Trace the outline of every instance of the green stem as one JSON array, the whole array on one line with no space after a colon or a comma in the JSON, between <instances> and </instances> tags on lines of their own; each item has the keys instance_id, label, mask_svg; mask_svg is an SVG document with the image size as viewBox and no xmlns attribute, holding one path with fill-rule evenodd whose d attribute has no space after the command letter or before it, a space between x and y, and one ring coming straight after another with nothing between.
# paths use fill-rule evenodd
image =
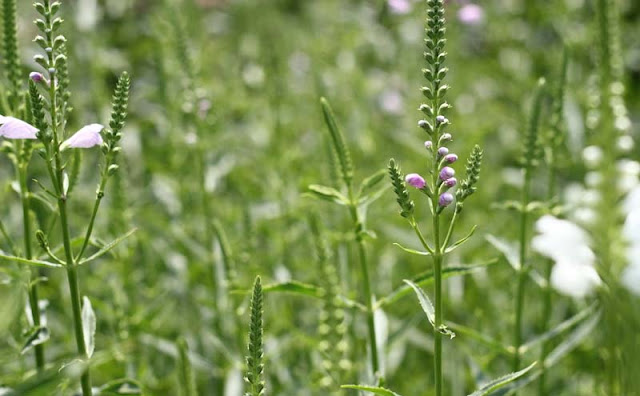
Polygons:
<instances>
[{"instance_id":1,"label":"green stem","mask_svg":"<svg viewBox=\"0 0 640 396\"><path fill-rule=\"evenodd\" d=\"M366 257L366 251L363 239L359 239L358 242L358 249L362 274L364 281L363 287L366 300L368 333L371 352L371 363L374 376L379 375L379 361L376 340L376 336L373 305L373 297L371 289L370 279Z\"/></svg>"},{"instance_id":2,"label":"green stem","mask_svg":"<svg viewBox=\"0 0 640 396\"><path fill-rule=\"evenodd\" d=\"M109 164L108 159L105 164L105 172L102 177L102 179L96 194L96 198L90 219L84 239L83 244L80 250L75 259L77 263L81 258L89 244L93 229L95 221L102 199L104 195L105 186L108 179L107 171Z\"/></svg>"},{"instance_id":3,"label":"green stem","mask_svg":"<svg viewBox=\"0 0 640 396\"><path fill-rule=\"evenodd\" d=\"M543 326L542 333L546 332L551 329L552 300L552 290L550 285L553 262L551 259L545 261L544 275L546 282L543 292L543 313L542 322ZM547 395L546 388L546 372L545 361L550 351L551 344L549 340L545 340L542 345L539 360L543 366L538 385L539 395L543 396ZM547 201L551 202L555 195L556 175L554 147L551 147L551 153L548 180L548 187L547 191L548 197Z\"/></svg>"},{"instance_id":4,"label":"green stem","mask_svg":"<svg viewBox=\"0 0 640 396\"><path fill-rule=\"evenodd\" d=\"M439 216L437 213L438 206L436 193L433 203L434 207L433 223L435 247L435 251L433 255L435 290L435 296L434 307L435 311L434 352L434 368L436 391L436 396L441 396L443 392L442 363L442 334L439 330L443 324L442 284L442 274L443 256L440 243L440 231Z\"/></svg>"},{"instance_id":5,"label":"green stem","mask_svg":"<svg viewBox=\"0 0 640 396\"><path fill-rule=\"evenodd\" d=\"M75 333L77 347L78 351L82 358L87 357L86 347L82 325L81 308L78 275L71 244L67 212L67 196L63 184L63 165L59 147L57 107L57 96L55 80L55 74L52 73L51 77L50 92L50 104L51 124L53 139L53 151L55 167L55 180L51 180L56 186L56 192L59 194L58 203L66 262L67 275L71 300ZM83 396L92 396L91 382L89 368L81 375L81 384Z\"/></svg>"},{"instance_id":6,"label":"green stem","mask_svg":"<svg viewBox=\"0 0 640 396\"><path fill-rule=\"evenodd\" d=\"M371 363L374 379L379 373L379 360L376 339L375 320L374 316L373 301L374 296L372 294L369 270L366 255L366 250L361 229L363 226L357 208L357 204L354 198L353 189L350 183L348 183L348 193L351 204L349 208L351 216L355 226L354 231L358 246L358 250L360 266L363 279L364 298L366 299L368 332L369 344L371 352Z\"/></svg>"},{"instance_id":7,"label":"green stem","mask_svg":"<svg viewBox=\"0 0 640 396\"><path fill-rule=\"evenodd\" d=\"M29 260L33 258L32 247L31 223L29 214L30 210L27 181L27 164L20 164L18 167L18 175L19 179L23 214L24 238L24 242L25 258ZM39 300L37 283L30 280L29 287L29 301L34 325L37 329L41 324L41 314L39 306ZM35 346L35 357L37 370L40 372L44 370L45 366L44 345L40 344ZM40 270L36 270L36 277L40 277Z\"/></svg>"},{"instance_id":8,"label":"green stem","mask_svg":"<svg viewBox=\"0 0 640 396\"><path fill-rule=\"evenodd\" d=\"M527 207L529 202L530 196L531 174L530 169L524 169L525 179L522 192L521 205L521 212L519 238L519 260L518 279L516 288L515 309L515 319L513 339L514 354L512 365L512 371L518 371L520 364L520 353L519 349L522 343L522 323L526 282L528 274L528 266L526 262L527 257L528 227L528 214Z\"/></svg>"}]
</instances>

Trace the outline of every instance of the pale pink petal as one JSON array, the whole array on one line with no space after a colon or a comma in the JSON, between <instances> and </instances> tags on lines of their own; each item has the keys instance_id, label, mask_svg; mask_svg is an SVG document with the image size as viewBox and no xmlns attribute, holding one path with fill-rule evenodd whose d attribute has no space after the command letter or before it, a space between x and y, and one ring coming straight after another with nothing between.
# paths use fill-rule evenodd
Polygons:
<instances>
[{"instance_id":1,"label":"pale pink petal","mask_svg":"<svg viewBox=\"0 0 640 396\"><path fill-rule=\"evenodd\" d=\"M104 142L100 134L100 133L104 128L104 126L100 124L91 124L85 126L78 131L72 136L62 144L62 148L88 148L100 145Z\"/></svg>"},{"instance_id":2,"label":"pale pink petal","mask_svg":"<svg viewBox=\"0 0 640 396\"><path fill-rule=\"evenodd\" d=\"M8 116L0 116L0 136L9 139L37 139L37 135L38 129L27 123L26 122L16 118Z\"/></svg>"}]
</instances>

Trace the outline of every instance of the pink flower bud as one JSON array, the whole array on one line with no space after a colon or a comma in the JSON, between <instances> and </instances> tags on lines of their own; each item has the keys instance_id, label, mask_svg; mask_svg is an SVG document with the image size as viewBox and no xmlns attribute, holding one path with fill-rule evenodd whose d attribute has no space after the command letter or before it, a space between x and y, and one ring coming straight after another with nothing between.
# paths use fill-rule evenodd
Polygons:
<instances>
[{"instance_id":1,"label":"pink flower bud","mask_svg":"<svg viewBox=\"0 0 640 396\"><path fill-rule=\"evenodd\" d=\"M442 157L443 156L447 155L449 151L447 147L440 147L438 150L438 155Z\"/></svg>"},{"instance_id":2,"label":"pink flower bud","mask_svg":"<svg viewBox=\"0 0 640 396\"><path fill-rule=\"evenodd\" d=\"M22 120L9 116L0 116L0 136L9 139L37 139L37 135L38 129Z\"/></svg>"},{"instance_id":3,"label":"pink flower bud","mask_svg":"<svg viewBox=\"0 0 640 396\"><path fill-rule=\"evenodd\" d=\"M29 74L29 78L36 83L38 83L45 82L46 80L43 74L38 72L32 72Z\"/></svg>"},{"instance_id":4,"label":"pink flower bud","mask_svg":"<svg viewBox=\"0 0 640 396\"><path fill-rule=\"evenodd\" d=\"M431 149L433 145L432 141L425 141L424 144L425 148L430 150Z\"/></svg>"},{"instance_id":5,"label":"pink flower bud","mask_svg":"<svg viewBox=\"0 0 640 396\"><path fill-rule=\"evenodd\" d=\"M447 120L444 116L440 115L439 114L436 118L436 121L439 123L443 123Z\"/></svg>"},{"instance_id":6,"label":"pink flower bud","mask_svg":"<svg viewBox=\"0 0 640 396\"><path fill-rule=\"evenodd\" d=\"M444 181L444 184L448 187L452 187L456 185L457 183L457 179L454 177L452 177Z\"/></svg>"},{"instance_id":7,"label":"pink flower bud","mask_svg":"<svg viewBox=\"0 0 640 396\"><path fill-rule=\"evenodd\" d=\"M417 189L421 189L425 187L426 183L423 177L422 178L419 174L413 173L406 175L405 179L406 183Z\"/></svg>"},{"instance_id":8,"label":"pink flower bud","mask_svg":"<svg viewBox=\"0 0 640 396\"><path fill-rule=\"evenodd\" d=\"M449 179L453 177L455 174L455 170L452 168L447 166L442 168L439 174L440 179L444 181Z\"/></svg>"},{"instance_id":9,"label":"pink flower bud","mask_svg":"<svg viewBox=\"0 0 640 396\"><path fill-rule=\"evenodd\" d=\"M449 205L454 201L454 197L451 193L447 192L445 192L441 194L439 198L438 203L441 207L445 207Z\"/></svg>"},{"instance_id":10,"label":"pink flower bud","mask_svg":"<svg viewBox=\"0 0 640 396\"><path fill-rule=\"evenodd\" d=\"M457 155L452 153L453 154L447 154L444 158L447 163L453 163L457 161L458 160L458 156Z\"/></svg>"}]
</instances>

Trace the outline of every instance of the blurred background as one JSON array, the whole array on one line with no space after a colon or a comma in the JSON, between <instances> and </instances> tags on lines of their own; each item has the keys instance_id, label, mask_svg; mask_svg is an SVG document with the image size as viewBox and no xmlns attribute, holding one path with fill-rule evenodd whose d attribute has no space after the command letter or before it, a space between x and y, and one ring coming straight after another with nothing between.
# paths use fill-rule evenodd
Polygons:
<instances>
[{"instance_id":1,"label":"blurred background","mask_svg":"<svg viewBox=\"0 0 640 396\"><path fill-rule=\"evenodd\" d=\"M189 343L198 385L202 395L240 395L248 318L248 294L254 276L261 275L265 284L293 279L316 285L321 274L307 220L311 211L319 216L331 243L341 283L358 285L357 273L351 270L350 220L341 209L302 196L309 183L334 185L329 141L319 103L320 95L329 98L354 157L357 181L385 167L390 157L398 159L406 173L424 170L423 133L418 127L425 11L425 2L408 0L186 0L182 1L78 0L63 2L64 32L68 40L73 110L70 130L92 122L108 123L112 91L120 71L128 70L133 80L129 116L123 139L122 171L108 190L95 235L106 242L135 226L139 231L110 256L81 269L81 292L91 298L98 320L97 350L104 355L92 375L97 385L118 377L136 378L149 395L179 395L175 339L183 335ZM449 264L476 264L502 256L484 239L489 233L514 241L518 213L496 208L495 203L518 198L521 179L518 163L533 90L540 76L553 82L559 73L564 44L571 49L564 117L567 140L560 178L562 192L584 185L586 172L581 149L603 137L589 125L597 70L598 29L592 0L510 0L456 1L446 1L449 101L454 107L448 114L455 139L451 147L464 159L476 143L485 151L480 189L466 206L459 234L477 224L477 235L451 257ZM273 293L265 295L266 372L269 395L322 395L318 328L319 300L301 296ZM548 379L550 395L605 395L603 374L611 361L602 341L615 339L623 349L620 396L638 394L640 363L640 341L637 297L627 294L616 302L627 325L611 330L601 325L554 368ZM407 296L379 313L387 385L402 395L431 394L431 329L413 296ZM512 324L513 272L502 257L498 263L472 275L446 280L446 318L508 343ZM369 209L368 226L378 237L368 242L376 296L387 295L406 279L429 268L424 260L401 252L392 243L417 246L390 190ZM460 336L445 345L447 387L451 395L468 394L483 375L491 378L509 371L509 362L471 338ZM21 355L24 291L18 278L6 271L1 288L6 307L7 335L0 338L0 384L16 384L33 369L31 354ZM621 0L619 31L627 128L635 139L640 111L640 1ZM74 350L65 274L49 273L40 293L48 300L47 317L52 339L46 344L48 360L60 363L72 359ZM86 152L73 209L72 232L79 235L90 212L98 176L97 153ZM12 169L5 157L0 157L0 215L17 239L22 234L20 203L10 184ZM18 2L19 37L26 76L35 69L35 12L29 2ZM527 296L525 339L541 333L539 289L531 285ZM365 342L353 342L349 349L353 368L348 382L367 381ZM591 303L556 295L552 317L558 324ZM347 310L347 325L360 341L366 332L363 318L354 310ZM534 182L534 198L545 199L544 174ZM562 193L572 217L578 204ZM225 284L219 279L233 267L236 277ZM418 205L418 217L428 221L427 205ZM638 150L632 149L626 158L638 161ZM344 291L350 298L359 298L358 289ZM224 231L227 249L221 249L220 228ZM527 362L535 361L536 353L524 357ZM520 394L535 394L535 385ZM212 234L211 221L216 220L218 229ZM611 202L612 211L622 204Z\"/></svg>"}]
</instances>

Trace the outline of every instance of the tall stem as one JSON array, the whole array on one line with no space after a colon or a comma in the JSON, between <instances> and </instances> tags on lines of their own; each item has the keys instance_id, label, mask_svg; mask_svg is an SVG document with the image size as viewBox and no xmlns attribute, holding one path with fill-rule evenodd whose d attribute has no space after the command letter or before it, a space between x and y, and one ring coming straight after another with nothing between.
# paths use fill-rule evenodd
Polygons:
<instances>
[{"instance_id":1,"label":"tall stem","mask_svg":"<svg viewBox=\"0 0 640 396\"><path fill-rule=\"evenodd\" d=\"M23 213L24 239L24 243L25 259L32 260L32 234L30 218L30 207L27 182L27 163L18 165L18 174L19 180ZM29 301L34 325L37 329L41 324L41 314L39 306L39 300L37 283L30 279L29 290ZM40 344L35 346L35 357L37 370L40 371L44 370L45 364L44 345ZM39 270L36 270L36 277L40 276Z\"/></svg>"},{"instance_id":2,"label":"tall stem","mask_svg":"<svg viewBox=\"0 0 640 396\"><path fill-rule=\"evenodd\" d=\"M353 189L350 182L347 184L349 199L351 203L349 209L355 228L355 235L358 246L358 252L361 272L363 279L364 298L366 299L367 315L368 336L371 353L371 364L374 377L379 374L379 361L376 338L375 322L373 304L373 296L371 288L371 283L366 254L366 249L361 231L362 223L358 213L357 204L353 193Z\"/></svg>"},{"instance_id":3,"label":"tall stem","mask_svg":"<svg viewBox=\"0 0 640 396\"><path fill-rule=\"evenodd\" d=\"M550 284L553 261L549 259L545 261L544 275L546 282L546 286L543 292L543 314L542 321L543 327L542 332L546 332L550 329L550 325L552 310L552 292ZM539 361L542 363L542 370L538 384L539 388L539 395L543 396L547 395L546 388L546 372L545 361L550 351L550 344L549 340L545 340L542 345ZM554 165L555 161L555 154L552 147L550 162L549 173L548 178L547 201L551 202L555 195L556 173L556 169Z\"/></svg>"},{"instance_id":4,"label":"tall stem","mask_svg":"<svg viewBox=\"0 0 640 396\"><path fill-rule=\"evenodd\" d=\"M442 363L442 334L439 330L443 324L442 282L442 276L443 254L440 239L440 219L438 211L439 207L437 190L438 180L438 164L434 157L434 161L433 181L434 191L431 202L433 211L434 252L433 257L435 289L435 298L434 307L435 311L434 352L434 371L436 392L436 396L441 396L443 392Z\"/></svg>"},{"instance_id":5,"label":"tall stem","mask_svg":"<svg viewBox=\"0 0 640 396\"><path fill-rule=\"evenodd\" d=\"M366 301L367 313L367 319L369 342L371 353L371 363L374 376L379 373L379 362L376 338L373 304L373 297L371 289L370 279L366 256L366 251L363 239L358 239L358 249L360 265L364 283L363 287Z\"/></svg>"},{"instance_id":6,"label":"tall stem","mask_svg":"<svg viewBox=\"0 0 640 396\"><path fill-rule=\"evenodd\" d=\"M55 73L51 73L50 94L50 104L51 124L53 139L53 149L55 168L55 174L56 180L52 180L56 188L58 195L58 207L62 231L63 243L65 254L68 283L71 299L76 342L78 351L81 357L86 357L87 353L82 325L81 308L78 275L71 244L67 212L67 197L63 182L63 165L59 147L57 103L57 94L55 80ZM88 367L81 377L82 396L92 396L90 373Z\"/></svg>"},{"instance_id":7,"label":"tall stem","mask_svg":"<svg viewBox=\"0 0 640 396\"><path fill-rule=\"evenodd\" d=\"M527 208L530 198L531 172L529 168L524 169L525 179L522 192L521 205L521 212L519 238L519 262L520 266L518 270L518 279L516 288L515 311L515 319L513 339L514 354L512 365L512 371L518 371L520 364L520 353L519 349L522 343L522 321L524 305L524 299L526 284L528 273L528 266L526 262L527 257L528 221L528 215Z\"/></svg>"}]
</instances>

